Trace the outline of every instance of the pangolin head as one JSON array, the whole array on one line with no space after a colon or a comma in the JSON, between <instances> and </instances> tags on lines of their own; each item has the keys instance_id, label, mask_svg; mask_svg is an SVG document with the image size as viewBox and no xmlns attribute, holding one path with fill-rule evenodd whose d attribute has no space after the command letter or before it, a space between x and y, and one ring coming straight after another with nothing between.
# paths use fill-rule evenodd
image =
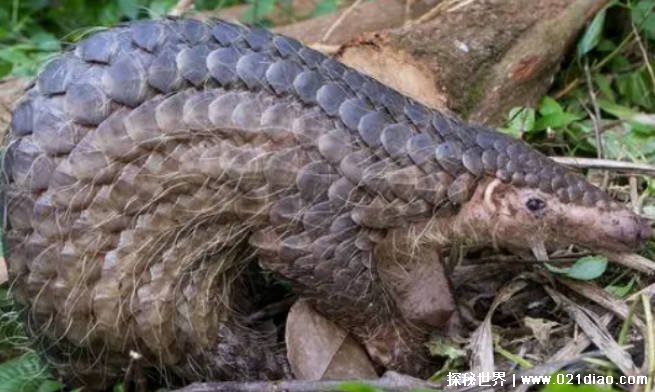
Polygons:
<instances>
[{"instance_id":1,"label":"pangolin head","mask_svg":"<svg viewBox=\"0 0 655 392\"><path fill-rule=\"evenodd\" d=\"M459 233L475 240L513 248L530 249L540 259L546 259L547 250L575 245L596 251L625 252L640 249L652 235L651 223L615 201L605 192L590 183L584 178L532 149L531 160L537 163L528 168L520 169L504 180L495 176L489 176L481 180L471 200L463 205L456 220Z\"/></svg>"},{"instance_id":2,"label":"pangolin head","mask_svg":"<svg viewBox=\"0 0 655 392\"><path fill-rule=\"evenodd\" d=\"M537 188L519 187L493 180L488 182L484 191L482 208L487 209L493 217L489 232L493 242L514 247L530 248L538 258L544 259L546 250L573 244L593 250L602 250L620 252L639 249L651 235L650 223L616 202L598 202L591 205L569 201L565 202L553 194L545 192Z\"/></svg>"}]
</instances>

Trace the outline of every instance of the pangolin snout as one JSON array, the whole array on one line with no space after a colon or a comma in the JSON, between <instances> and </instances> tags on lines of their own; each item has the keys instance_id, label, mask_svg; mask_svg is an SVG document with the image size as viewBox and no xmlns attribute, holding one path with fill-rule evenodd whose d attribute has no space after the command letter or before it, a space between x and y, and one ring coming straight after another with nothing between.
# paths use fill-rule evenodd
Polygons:
<instances>
[{"instance_id":1,"label":"pangolin snout","mask_svg":"<svg viewBox=\"0 0 655 392\"><path fill-rule=\"evenodd\" d=\"M652 221L641 218L636 218L640 221L638 222L639 228L636 235L636 242L639 244L643 244L653 236L653 230L651 226Z\"/></svg>"},{"instance_id":2,"label":"pangolin snout","mask_svg":"<svg viewBox=\"0 0 655 392\"><path fill-rule=\"evenodd\" d=\"M631 248L636 249L643 247L646 241L651 238L652 234L651 221L644 218L632 215L631 215L612 220L612 230L619 241Z\"/></svg>"}]
</instances>

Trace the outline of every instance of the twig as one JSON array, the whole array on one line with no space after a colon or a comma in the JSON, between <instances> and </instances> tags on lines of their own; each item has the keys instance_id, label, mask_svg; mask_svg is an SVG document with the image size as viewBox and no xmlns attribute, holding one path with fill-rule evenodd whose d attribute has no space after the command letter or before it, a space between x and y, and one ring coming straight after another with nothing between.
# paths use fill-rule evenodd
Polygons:
<instances>
[{"instance_id":1,"label":"twig","mask_svg":"<svg viewBox=\"0 0 655 392\"><path fill-rule=\"evenodd\" d=\"M605 356L627 376L637 376L639 372L631 357L625 349L616 342L605 326L600 323L597 315L585 308L579 305L561 293L550 287L546 286L544 288L551 298L559 305L565 308L575 322L595 345L602 351Z\"/></svg>"},{"instance_id":2,"label":"twig","mask_svg":"<svg viewBox=\"0 0 655 392\"><path fill-rule=\"evenodd\" d=\"M404 9L403 26L408 24L410 21L411 10L414 0L405 0L404 3L405 6Z\"/></svg>"},{"instance_id":3,"label":"twig","mask_svg":"<svg viewBox=\"0 0 655 392\"><path fill-rule=\"evenodd\" d=\"M604 158L604 149L601 134L601 128L599 124L601 117L599 105L598 105L596 93L593 86L590 69L589 70L588 60L585 59L584 71L586 83L591 100L594 112L590 117L593 125L596 143L597 154L597 158L601 159ZM609 182L609 172L605 169L603 173L602 189L606 189Z\"/></svg>"},{"instance_id":4,"label":"twig","mask_svg":"<svg viewBox=\"0 0 655 392\"><path fill-rule=\"evenodd\" d=\"M556 277L557 281L582 296L598 304L607 310L617 315L623 320L627 320L630 316L629 307L625 301L612 295L612 294L595 284L588 282L578 281L571 279L560 277ZM642 333L646 332L646 327L643 321L636 316L633 321L634 325L639 328Z\"/></svg>"},{"instance_id":5,"label":"twig","mask_svg":"<svg viewBox=\"0 0 655 392\"><path fill-rule=\"evenodd\" d=\"M655 90L655 74L649 60L649 55L644 45L640 35L638 32L637 28L633 22L631 22L632 31L635 37L635 39L643 57L644 57L644 62L652 82L652 86Z\"/></svg>"},{"instance_id":6,"label":"twig","mask_svg":"<svg viewBox=\"0 0 655 392\"><path fill-rule=\"evenodd\" d=\"M170 16L179 16L183 14L193 5L194 1L195 0L179 0L175 6L173 7L169 13Z\"/></svg>"},{"instance_id":7,"label":"twig","mask_svg":"<svg viewBox=\"0 0 655 392\"><path fill-rule=\"evenodd\" d=\"M592 71L598 71L610 61L615 56L622 51L627 44L635 37L640 41L637 28L641 28L648 19L644 17L639 26L633 26L633 30L623 39L615 49L592 67ZM556 100L567 94L580 84L580 78L576 77L563 88L554 94L552 95ZM655 8L655 3L646 11L645 15L649 15ZM645 57L647 66L650 66L647 54ZM652 68L648 70L652 72Z\"/></svg>"},{"instance_id":8,"label":"twig","mask_svg":"<svg viewBox=\"0 0 655 392\"><path fill-rule=\"evenodd\" d=\"M559 365L564 361L570 361L569 364L573 364L579 361L573 362L572 358L580 358L580 361L589 358L590 353L588 350L585 354L581 354L591 345L590 339L584 334L578 334L568 339L566 344L562 347L554 354L540 365L536 368L549 368L551 372L544 372L544 374L550 374L564 366ZM599 318L601 325L606 327L613 320L613 315L609 313L606 313ZM528 384L521 384L516 388L515 392L526 392L531 386Z\"/></svg>"},{"instance_id":9,"label":"twig","mask_svg":"<svg viewBox=\"0 0 655 392\"><path fill-rule=\"evenodd\" d=\"M625 122L622 120L610 120L605 122L605 123L601 125L600 130L601 134L606 131L611 130L616 127L619 126Z\"/></svg>"},{"instance_id":10,"label":"twig","mask_svg":"<svg viewBox=\"0 0 655 392\"><path fill-rule=\"evenodd\" d=\"M234 381L222 382L195 383L178 390L175 392L278 392L282 391L289 392L311 392L329 390L333 390L347 382L351 382L364 383L372 387L390 391L394 391L403 392L423 388L429 390L436 390L442 386L438 384L428 382L409 376L390 371L388 371L380 379L366 380L351 380L347 381L321 380L317 381L305 380L258 381L252 382L238 382Z\"/></svg>"},{"instance_id":11,"label":"twig","mask_svg":"<svg viewBox=\"0 0 655 392\"><path fill-rule=\"evenodd\" d=\"M633 211L638 212L639 210L639 197L637 179L635 176L630 176L629 178L630 200Z\"/></svg>"},{"instance_id":12,"label":"twig","mask_svg":"<svg viewBox=\"0 0 655 392\"><path fill-rule=\"evenodd\" d=\"M651 176L655 177L655 165L643 163L629 162L606 159L585 158L573 157L552 157L552 159L559 163L573 167L582 168L604 169L621 171L626 172Z\"/></svg>"},{"instance_id":13,"label":"twig","mask_svg":"<svg viewBox=\"0 0 655 392\"><path fill-rule=\"evenodd\" d=\"M287 312L293 303L297 300L297 296L293 296L281 300L277 302L267 305L263 308L257 311L250 314L246 317L246 323L250 324L264 320L273 316L281 314Z\"/></svg>"},{"instance_id":14,"label":"twig","mask_svg":"<svg viewBox=\"0 0 655 392\"><path fill-rule=\"evenodd\" d=\"M632 32L622 40L616 48L600 61L594 65L591 69L593 71L598 71L623 49L630 41L633 37L634 33ZM558 99L567 94L573 90L579 85L581 81L579 77L576 77L564 87L564 88L553 94L554 99Z\"/></svg>"},{"instance_id":15,"label":"twig","mask_svg":"<svg viewBox=\"0 0 655 392\"><path fill-rule=\"evenodd\" d=\"M580 84L580 80L579 78L575 78L565 86L561 89L553 94L553 98L557 100L566 95L572 91Z\"/></svg>"},{"instance_id":16,"label":"twig","mask_svg":"<svg viewBox=\"0 0 655 392\"><path fill-rule=\"evenodd\" d=\"M406 21L403 27L407 29L417 25L428 21L433 19L443 11L448 5L449 1L441 1L431 9L416 19L412 20Z\"/></svg>"},{"instance_id":17,"label":"twig","mask_svg":"<svg viewBox=\"0 0 655 392\"><path fill-rule=\"evenodd\" d=\"M599 121L601 117L596 94L593 85L591 77L591 73L589 68L588 61L585 61L584 69L586 81L589 93L594 110L594 114L591 118L594 128L597 146L597 157L602 159L604 156L604 151L602 141L600 134L600 130Z\"/></svg>"},{"instance_id":18,"label":"twig","mask_svg":"<svg viewBox=\"0 0 655 392\"><path fill-rule=\"evenodd\" d=\"M443 11L446 10L449 12L454 11L461 8L467 6L475 0L447 0L438 3L438 4L415 20L411 21L407 21L404 26L406 28L410 28L419 24L424 23L433 19Z\"/></svg>"},{"instance_id":19,"label":"twig","mask_svg":"<svg viewBox=\"0 0 655 392\"><path fill-rule=\"evenodd\" d=\"M341 46L339 45L335 45L321 44L318 43L309 45L308 46L313 49L321 52L327 55L335 55L340 50Z\"/></svg>"},{"instance_id":20,"label":"twig","mask_svg":"<svg viewBox=\"0 0 655 392\"><path fill-rule=\"evenodd\" d=\"M655 272L655 262L646 258L635 253L624 253L602 252L608 259L608 260L646 274L652 276Z\"/></svg>"},{"instance_id":21,"label":"twig","mask_svg":"<svg viewBox=\"0 0 655 392\"><path fill-rule=\"evenodd\" d=\"M409 21L405 23L404 28L410 28L416 25L423 23L432 19L442 12L442 10L446 8L446 2L439 2L438 4L415 20Z\"/></svg>"},{"instance_id":22,"label":"twig","mask_svg":"<svg viewBox=\"0 0 655 392\"><path fill-rule=\"evenodd\" d=\"M642 208L645 201L648 197L649 196L649 192L642 192L642 194L638 197L635 209L635 211L642 211Z\"/></svg>"},{"instance_id":23,"label":"twig","mask_svg":"<svg viewBox=\"0 0 655 392\"><path fill-rule=\"evenodd\" d=\"M644 390L645 391L652 390L653 379L653 375L655 375L655 334L653 328L653 318L651 306L651 297L641 293L640 298L644 309L644 313L647 325L645 340L644 345L644 350L646 354L646 359L643 364L642 373L647 374L647 385Z\"/></svg>"},{"instance_id":24,"label":"twig","mask_svg":"<svg viewBox=\"0 0 655 392\"><path fill-rule=\"evenodd\" d=\"M583 362L587 362L593 358L603 356L603 353L597 350L589 350L581 354L565 356L560 360L547 362L536 366L532 368L523 369L519 371L508 371L504 372L504 379L509 380L500 385L492 388L488 385L480 385L456 387L444 389L445 391L452 392L486 392L500 390L506 391L507 390L521 392L531 387L531 385L521 383L515 386L510 381L514 379L519 380L523 377L530 376L544 376L549 375L558 370Z\"/></svg>"},{"instance_id":25,"label":"twig","mask_svg":"<svg viewBox=\"0 0 655 392\"><path fill-rule=\"evenodd\" d=\"M337 27L364 1L362 0L356 0L355 2L342 12L340 16L337 19L329 28L321 39L319 43L325 43L329 38Z\"/></svg>"}]
</instances>

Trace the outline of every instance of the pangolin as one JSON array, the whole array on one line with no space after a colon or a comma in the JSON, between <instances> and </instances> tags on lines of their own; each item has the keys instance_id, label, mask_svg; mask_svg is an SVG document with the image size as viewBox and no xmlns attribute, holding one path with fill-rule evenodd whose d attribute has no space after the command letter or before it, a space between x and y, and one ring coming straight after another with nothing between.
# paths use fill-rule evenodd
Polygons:
<instances>
[{"instance_id":1,"label":"pangolin","mask_svg":"<svg viewBox=\"0 0 655 392\"><path fill-rule=\"evenodd\" d=\"M210 22L171 18L127 23L93 34L46 64L14 110L4 158L5 232L13 294L29 308L30 326L49 340L48 349L79 376L92 374L96 383L117 376L124 370L128 352L138 352L155 368L172 370L186 379L279 377L282 372L275 341L265 329L248 325L247 314L254 309L246 277L252 262L288 281L317 311L358 337L377 365L411 374L424 375L430 364L422 345L428 331L448 327L456 310L438 255L454 241L531 250L541 257L551 248L573 244L598 250L625 251L639 247L650 235L649 224L584 179L524 143L484 126L463 122L454 115L433 110L371 78L288 37L219 20Z\"/></svg>"}]
</instances>

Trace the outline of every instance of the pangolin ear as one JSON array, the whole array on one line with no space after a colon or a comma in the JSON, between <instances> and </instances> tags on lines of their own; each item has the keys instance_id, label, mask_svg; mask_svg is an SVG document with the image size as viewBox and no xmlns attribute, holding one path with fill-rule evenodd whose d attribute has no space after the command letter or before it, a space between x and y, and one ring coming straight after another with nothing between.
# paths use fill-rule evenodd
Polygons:
<instances>
[{"instance_id":1,"label":"pangolin ear","mask_svg":"<svg viewBox=\"0 0 655 392\"><path fill-rule=\"evenodd\" d=\"M486 208L492 211L496 211L501 205L502 200L506 197L509 190L508 186L498 179L494 179L485 186L484 192L483 201L485 204Z\"/></svg>"}]
</instances>

